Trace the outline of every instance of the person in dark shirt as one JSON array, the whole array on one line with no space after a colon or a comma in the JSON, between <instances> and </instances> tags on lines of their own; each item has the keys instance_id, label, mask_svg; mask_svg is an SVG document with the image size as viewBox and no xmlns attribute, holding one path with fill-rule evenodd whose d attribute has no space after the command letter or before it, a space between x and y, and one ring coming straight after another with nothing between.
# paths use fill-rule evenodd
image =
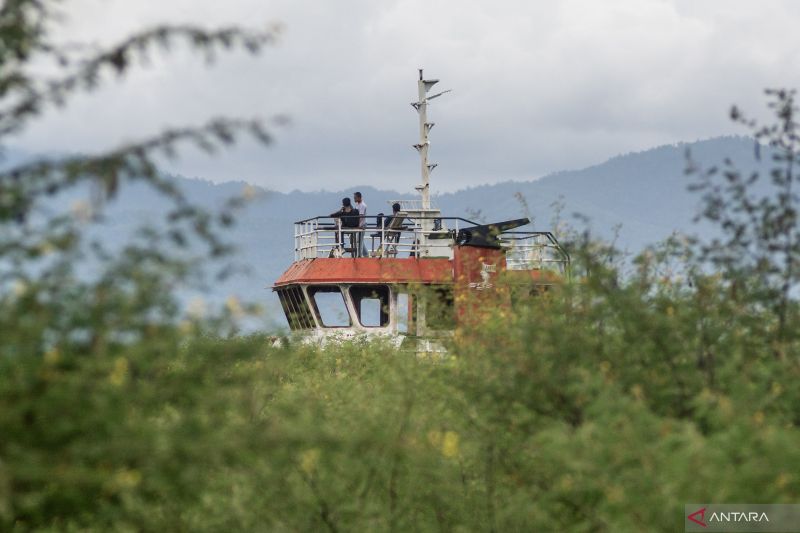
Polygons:
<instances>
[{"instance_id":1,"label":"person in dark shirt","mask_svg":"<svg viewBox=\"0 0 800 533\"><path fill-rule=\"evenodd\" d=\"M350 249L351 255L356 256L356 244L357 238L354 232L342 231L346 228L350 228L355 229L359 227L360 223L360 216L358 211L352 207L350 198L346 197L342 199L342 207L337 211L329 215L338 220L339 232L339 236L338 240L340 245L344 248L344 235L349 232L350 238Z\"/></svg>"},{"instance_id":2,"label":"person in dark shirt","mask_svg":"<svg viewBox=\"0 0 800 533\"><path fill-rule=\"evenodd\" d=\"M385 241L387 245L385 251L386 255L396 257L397 253L398 244L400 240L401 232L403 226L403 222L406 218L406 214L401 213L401 203L394 203L392 206L393 211L392 216L385 217L383 222L386 239Z\"/></svg>"},{"instance_id":3,"label":"person in dark shirt","mask_svg":"<svg viewBox=\"0 0 800 533\"><path fill-rule=\"evenodd\" d=\"M401 203L394 203L392 206L393 213L387 222L385 222L386 226L391 225L393 220L398 217L399 221L394 223L397 225L401 223L404 218L405 220L405 215L400 215L401 207Z\"/></svg>"},{"instance_id":4,"label":"person in dark shirt","mask_svg":"<svg viewBox=\"0 0 800 533\"><path fill-rule=\"evenodd\" d=\"M337 211L329 216L341 219L341 226L349 228L355 228L359 227L360 221L360 216L358 211L352 207L350 198L342 198L342 207Z\"/></svg>"}]
</instances>

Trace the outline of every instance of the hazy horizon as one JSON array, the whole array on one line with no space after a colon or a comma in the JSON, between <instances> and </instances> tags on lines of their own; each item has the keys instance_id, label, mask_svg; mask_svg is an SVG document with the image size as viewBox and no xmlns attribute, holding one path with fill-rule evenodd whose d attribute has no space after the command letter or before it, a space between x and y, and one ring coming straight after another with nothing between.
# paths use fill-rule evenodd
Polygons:
<instances>
[{"instance_id":1,"label":"hazy horizon","mask_svg":"<svg viewBox=\"0 0 800 533\"><path fill-rule=\"evenodd\" d=\"M454 194L460 192L482 187L512 183L528 183L570 172L578 172L602 165L617 158L644 153L667 147L675 147L725 139L740 139L753 141L751 137L744 135L731 134L714 136L701 139L680 141L652 146L644 149L610 155L601 160L579 167L556 169L546 174L527 178L491 180L463 185L456 184L454 188L444 189L438 184L434 173L431 179L431 189L434 197L441 194ZM201 175L186 175L171 169L163 169L167 173L186 179L203 181L218 185L235 184L240 183L257 187L265 191L284 194L301 193L337 193L371 187L384 192L393 192L402 196L419 194L414 191L414 186L419 183L419 175L413 172L418 170L418 165L409 171L406 191L394 186L383 186L362 182L354 182L350 184L336 184L336 188L320 187L315 188L279 187L272 187L249 181L243 178L232 177L217 180ZM37 157L37 154L19 146L11 145L8 150L12 158L29 157Z\"/></svg>"}]
</instances>

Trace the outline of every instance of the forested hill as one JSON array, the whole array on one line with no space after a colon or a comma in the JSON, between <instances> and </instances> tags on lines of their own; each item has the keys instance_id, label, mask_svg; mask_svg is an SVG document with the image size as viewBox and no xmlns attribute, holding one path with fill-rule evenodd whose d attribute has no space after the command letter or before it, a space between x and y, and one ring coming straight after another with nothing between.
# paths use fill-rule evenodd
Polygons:
<instances>
[{"instance_id":1,"label":"forested hill","mask_svg":"<svg viewBox=\"0 0 800 533\"><path fill-rule=\"evenodd\" d=\"M549 230L555 213L554 204L561 204L561 218L579 227L581 223L573 219L572 214L579 213L587 217L594 232L607 237L612 235L614 227L620 225L618 245L632 252L668 236L674 231L695 232L692 219L697 210L698 196L687 191L687 185L695 178L685 175L687 149L702 166L719 165L727 157L744 169L752 169L755 165L753 139L741 137L725 137L685 144L664 146L641 152L621 155L589 168L555 173L537 180L508 182L481 186L435 196L434 201L446 215L459 216L491 222L531 215L536 229ZM359 190L363 192L371 215L390 212L389 200L411 197L418 178L410 168L406 192L387 191L356 183L346 191L294 192L286 194L258 189L263 193L249 208L232 230L231 238L240 249L240 262L250 268L251 275L214 286L210 297L216 301L230 294L269 301L273 298L266 289L293 260L293 221L318 215L329 214L340 206L341 198ZM97 233L110 242L117 242L141 221L156 221L168 205L153 192L140 185L125 190L109 207L108 215ZM177 178L189 196L204 205L212 206L232 195L241 193L246 186L243 182L213 183L199 179ZM447 172L447 168L440 168L437 173Z\"/></svg>"},{"instance_id":2,"label":"forested hill","mask_svg":"<svg viewBox=\"0 0 800 533\"><path fill-rule=\"evenodd\" d=\"M617 156L601 164L583 169L555 173L534 181L502 183L477 187L441 196L437 199L440 206L447 212L463 212L465 207L482 210L485 220L496 220L521 215L525 212L518 197L524 198L537 230L550 229L555 214L554 203L561 203L561 218L578 228L582 223L573 217L576 213L589 218L592 231L609 238L615 226L621 225L618 245L633 252L670 235L673 231L698 232L692 221L698 209L699 194L688 191L687 186L698 178L685 175L687 150L701 167L719 166L727 158L744 170L756 169L753 139L741 137L725 137L691 143L657 147L646 151Z\"/></svg>"}]
</instances>

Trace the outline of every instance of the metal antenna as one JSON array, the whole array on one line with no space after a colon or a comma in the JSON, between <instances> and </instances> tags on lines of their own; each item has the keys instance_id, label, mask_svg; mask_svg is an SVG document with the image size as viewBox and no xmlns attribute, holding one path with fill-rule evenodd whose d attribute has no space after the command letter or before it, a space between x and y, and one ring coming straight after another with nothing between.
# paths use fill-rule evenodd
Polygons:
<instances>
[{"instance_id":1,"label":"metal antenna","mask_svg":"<svg viewBox=\"0 0 800 533\"><path fill-rule=\"evenodd\" d=\"M421 193L422 207L425 210L430 209L430 172L438 165L435 163L431 165L428 161L428 153L430 145L429 138L429 132L434 127L435 123L427 121L427 111L428 101L451 91L447 90L431 96L426 96L428 92L439 80L434 79L430 80L425 80L423 76L423 69L419 69L418 92L418 101L411 104L417 111L419 115L419 120L420 138L419 143L414 145L421 157L421 167L422 183L415 188Z\"/></svg>"}]
</instances>

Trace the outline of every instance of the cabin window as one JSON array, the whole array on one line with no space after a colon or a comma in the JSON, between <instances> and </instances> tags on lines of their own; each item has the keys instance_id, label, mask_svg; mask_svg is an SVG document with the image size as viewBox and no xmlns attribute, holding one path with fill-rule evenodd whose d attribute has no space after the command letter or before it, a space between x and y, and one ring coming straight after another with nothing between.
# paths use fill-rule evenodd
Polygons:
<instances>
[{"instance_id":1,"label":"cabin window","mask_svg":"<svg viewBox=\"0 0 800 533\"><path fill-rule=\"evenodd\" d=\"M290 287L277 291L278 295L291 330L310 329L315 326L314 320L301 287Z\"/></svg>"},{"instance_id":2,"label":"cabin window","mask_svg":"<svg viewBox=\"0 0 800 533\"><path fill-rule=\"evenodd\" d=\"M358 319L362 326L367 327L386 327L389 323L389 289L387 286L375 285L355 285L350 287L349 291Z\"/></svg>"},{"instance_id":3,"label":"cabin window","mask_svg":"<svg viewBox=\"0 0 800 533\"><path fill-rule=\"evenodd\" d=\"M324 327L330 328L351 326L351 322L348 310L342 292L338 286L310 286L307 291L313 302L317 316Z\"/></svg>"},{"instance_id":4,"label":"cabin window","mask_svg":"<svg viewBox=\"0 0 800 533\"><path fill-rule=\"evenodd\" d=\"M455 316L453 292L452 286L431 288L423 294L425 305L425 323L428 328L438 330L453 329L455 326Z\"/></svg>"},{"instance_id":5,"label":"cabin window","mask_svg":"<svg viewBox=\"0 0 800 533\"><path fill-rule=\"evenodd\" d=\"M397 331L400 333L406 333L413 332L414 327L414 308L415 310L413 297L408 293L397 293L396 308L397 306Z\"/></svg>"}]
</instances>

